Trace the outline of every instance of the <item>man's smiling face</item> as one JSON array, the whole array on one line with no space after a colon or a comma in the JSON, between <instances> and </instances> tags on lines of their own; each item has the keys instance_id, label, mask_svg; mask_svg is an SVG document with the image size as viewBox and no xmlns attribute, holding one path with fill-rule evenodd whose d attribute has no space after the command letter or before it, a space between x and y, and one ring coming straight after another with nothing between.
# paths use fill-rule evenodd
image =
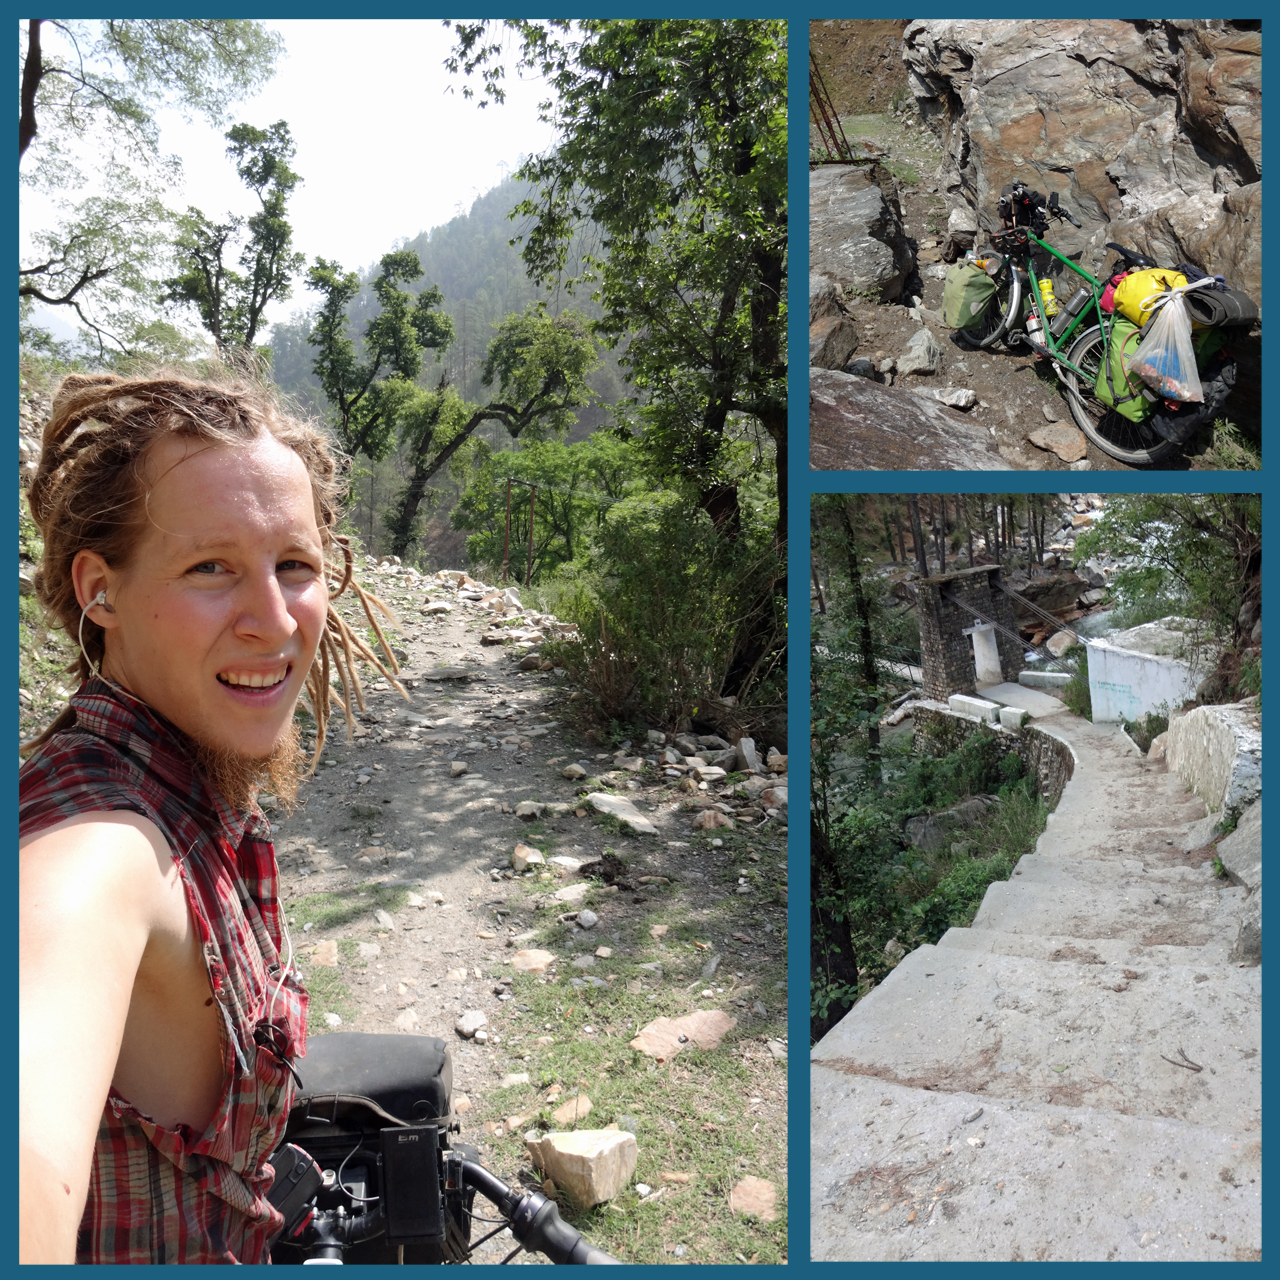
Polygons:
<instances>
[{"instance_id":1,"label":"man's smiling face","mask_svg":"<svg viewBox=\"0 0 1280 1280\"><path fill-rule=\"evenodd\" d=\"M284 737L322 634L328 602L313 495L306 468L295 451L267 436L242 447L211 446L172 437L158 443L147 459L147 525L126 566L110 575L106 595L115 612L105 619L105 673L204 746L258 758L267 757Z\"/></svg>"}]
</instances>

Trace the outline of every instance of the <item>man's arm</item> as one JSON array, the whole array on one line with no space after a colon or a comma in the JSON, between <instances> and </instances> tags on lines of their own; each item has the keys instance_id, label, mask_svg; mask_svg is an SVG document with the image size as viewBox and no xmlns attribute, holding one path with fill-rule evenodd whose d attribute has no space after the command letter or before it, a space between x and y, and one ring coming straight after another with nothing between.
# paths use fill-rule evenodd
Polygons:
<instances>
[{"instance_id":1,"label":"man's arm","mask_svg":"<svg viewBox=\"0 0 1280 1280\"><path fill-rule=\"evenodd\" d=\"M24 841L20 853L20 1262L75 1262L76 1235L86 1200L97 1131L116 1066L138 966L160 914L173 861L164 838L151 821L129 812L90 814L68 820Z\"/></svg>"}]
</instances>

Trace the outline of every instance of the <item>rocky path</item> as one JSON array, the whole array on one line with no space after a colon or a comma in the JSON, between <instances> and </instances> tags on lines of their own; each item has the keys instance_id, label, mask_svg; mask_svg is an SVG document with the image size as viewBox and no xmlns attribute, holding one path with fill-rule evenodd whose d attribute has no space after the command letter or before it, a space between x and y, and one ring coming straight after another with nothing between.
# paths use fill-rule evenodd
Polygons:
<instances>
[{"instance_id":1,"label":"rocky path","mask_svg":"<svg viewBox=\"0 0 1280 1280\"><path fill-rule=\"evenodd\" d=\"M815 1260L1261 1260L1261 969L1231 965L1245 891L1213 877L1204 807L1164 766L1141 755L1117 725L1095 725L1063 713L1035 723L1072 746L1075 770L1034 854L1022 858L1009 882L991 884L973 924L914 951L819 1044L812 1053L812 1254Z\"/></svg>"},{"instance_id":2,"label":"rocky path","mask_svg":"<svg viewBox=\"0 0 1280 1280\"><path fill-rule=\"evenodd\" d=\"M394 634L409 699L381 680L373 683L352 744L336 719L318 771L291 816L272 811L288 921L313 1001L312 1034L332 1029L440 1035L451 1047L463 1136L506 1179L532 1176L522 1137L529 1127L559 1128L551 1110L580 1092L593 1099L592 1128L621 1122L635 1130L641 1153L636 1178L652 1196L664 1169L688 1170L688 1183L665 1186L655 1222L672 1201L716 1195L710 1216L731 1219L728 1190L685 1152L721 1143L703 1130L738 1130L730 1163L736 1174L769 1177L781 1193L786 1168L785 759L754 774L738 772L727 741L656 742L645 733L610 750L574 721L574 689L563 672L544 670L536 646L557 624L498 601L463 575L443 582L388 567L365 566L360 580L397 610L405 632ZM653 1061L627 1047L643 1023L698 1010L721 1010L735 1021L716 1052L738 1072L731 1112L719 1094L710 1120L672 1081L690 1072L670 1063L655 1078ZM711 1241L669 1240L693 1261L732 1261L734 1249L755 1253L751 1224L738 1215L740 1239L721 1257ZM595 810L587 794L610 794L647 834ZM521 842L543 858L515 871L511 855ZM629 1187L617 1211L642 1216L644 1199ZM484 1025L477 1036L457 1030L463 1014ZM512 965L518 953L542 954L541 960ZM699 782L692 750L708 761ZM662 1233L649 1242L662 1257Z\"/></svg>"}]
</instances>

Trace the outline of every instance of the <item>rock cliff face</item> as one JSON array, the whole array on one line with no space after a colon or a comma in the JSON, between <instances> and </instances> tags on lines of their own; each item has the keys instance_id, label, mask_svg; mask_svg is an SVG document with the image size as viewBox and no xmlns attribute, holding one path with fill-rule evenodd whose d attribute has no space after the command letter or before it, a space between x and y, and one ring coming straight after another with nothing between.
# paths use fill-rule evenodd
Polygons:
<instances>
[{"instance_id":1,"label":"rock cliff face","mask_svg":"<svg viewBox=\"0 0 1280 1280\"><path fill-rule=\"evenodd\" d=\"M1110 258L1107 240L1128 244L1166 265L1186 260L1248 292L1261 307L1261 22L1244 20L1063 20L916 20L905 29L903 53L913 94L949 156L944 179L950 204L974 209L984 229L997 227L996 203L1002 185L1019 179L1046 194L1056 192L1084 226L1079 231L1065 223L1053 226L1052 243L1095 275Z\"/></svg>"}]
</instances>

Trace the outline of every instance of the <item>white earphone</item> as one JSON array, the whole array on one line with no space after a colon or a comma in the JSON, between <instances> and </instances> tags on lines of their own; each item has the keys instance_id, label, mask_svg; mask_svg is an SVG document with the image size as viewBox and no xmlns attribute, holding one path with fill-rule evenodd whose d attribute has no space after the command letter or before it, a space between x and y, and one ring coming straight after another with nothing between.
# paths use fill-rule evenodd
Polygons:
<instances>
[{"instance_id":1,"label":"white earphone","mask_svg":"<svg viewBox=\"0 0 1280 1280\"><path fill-rule=\"evenodd\" d=\"M83 607L78 631L78 641L80 649L88 664L94 677L100 677L99 665L90 659L83 645L83 624L88 610L101 604L108 612L114 612L112 606L107 603L105 589L103 589L85 606Z\"/></svg>"}]
</instances>

